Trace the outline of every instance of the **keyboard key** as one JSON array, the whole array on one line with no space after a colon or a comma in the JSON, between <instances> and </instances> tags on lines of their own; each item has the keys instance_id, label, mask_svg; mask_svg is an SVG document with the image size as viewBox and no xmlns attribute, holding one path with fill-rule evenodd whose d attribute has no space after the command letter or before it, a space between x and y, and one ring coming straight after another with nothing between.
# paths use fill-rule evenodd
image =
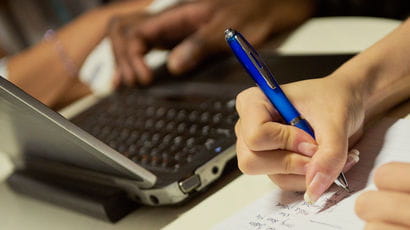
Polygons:
<instances>
[{"instance_id":1,"label":"keyboard key","mask_svg":"<svg viewBox=\"0 0 410 230\"><path fill-rule=\"evenodd\" d=\"M208 138L205 143L205 147L209 150L212 150L215 144L215 140L211 138Z\"/></svg>"},{"instance_id":2,"label":"keyboard key","mask_svg":"<svg viewBox=\"0 0 410 230\"><path fill-rule=\"evenodd\" d=\"M155 124L155 129L159 131L160 131L164 128L166 123L165 122L164 120L158 120Z\"/></svg>"},{"instance_id":3,"label":"keyboard key","mask_svg":"<svg viewBox=\"0 0 410 230\"><path fill-rule=\"evenodd\" d=\"M154 120L152 119L148 119L145 123L145 129L149 130L153 128L154 126Z\"/></svg>"},{"instance_id":4,"label":"keyboard key","mask_svg":"<svg viewBox=\"0 0 410 230\"><path fill-rule=\"evenodd\" d=\"M93 108L74 118L74 122L107 144L135 162L153 171L158 170L165 170L169 172L176 172L197 160L205 160L216 155L224 150L220 141L226 145L225 138L228 143L234 144L234 137L233 128L238 117L235 111L235 99L219 99L199 96L187 98L175 95L171 101L166 98L155 97L145 94L143 90L126 89L114 94L106 99L101 101Z\"/></svg>"},{"instance_id":5,"label":"keyboard key","mask_svg":"<svg viewBox=\"0 0 410 230\"><path fill-rule=\"evenodd\" d=\"M167 110L163 107L159 107L156 111L156 117L160 118L165 115L166 111Z\"/></svg>"},{"instance_id":6,"label":"keyboard key","mask_svg":"<svg viewBox=\"0 0 410 230\"><path fill-rule=\"evenodd\" d=\"M200 118L200 122L203 123L208 123L210 119L210 114L209 112L205 112L201 114Z\"/></svg>"},{"instance_id":7,"label":"keyboard key","mask_svg":"<svg viewBox=\"0 0 410 230\"><path fill-rule=\"evenodd\" d=\"M227 137L231 137L232 135L232 131L229 129L217 128L216 130L216 134L221 135Z\"/></svg>"},{"instance_id":8,"label":"keyboard key","mask_svg":"<svg viewBox=\"0 0 410 230\"><path fill-rule=\"evenodd\" d=\"M223 117L222 113L218 113L214 115L212 119L213 124L217 124L221 122Z\"/></svg>"},{"instance_id":9,"label":"keyboard key","mask_svg":"<svg viewBox=\"0 0 410 230\"><path fill-rule=\"evenodd\" d=\"M226 108L227 106L228 111L234 111L235 109L235 102L236 104L235 99L231 99L233 100L229 100L226 104Z\"/></svg>"},{"instance_id":10,"label":"keyboard key","mask_svg":"<svg viewBox=\"0 0 410 230\"><path fill-rule=\"evenodd\" d=\"M195 138L194 137L190 137L190 138L186 140L186 146L191 147L195 144Z\"/></svg>"},{"instance_id":11,"label":"keyboard key","mask_svg":"<svg viewBox=\"0 0 410 230\"><path fill-rule=\"evenodd\" d=\"M180 134L182 134L186 131L187 127L185 123L180 123L177 127L177 132Z\"/></svg>"},{"instance_id":12,"label":"keyboard key","mask_svg":"<svg viewBox=\"0 0 410 230\"><path fill-rule=\"evenodd\" d=\"M161 140L161 136L162 138L161 134L157 133L155 133L152 137L151 139L152 143L156 144L155 145L159 143Z\"/></svg>"},{"instance_id":13,"label":"keyboard key","mask_svg":"<svg viewBox=\"0 0 410 230\"><path fill-rule=\"evenodd\" d=\"M179 121L184 121L187 117L187 111L185 110L180 110L177 115L176 120Z\"/></svg>"},{"instance_id":14,"label":"keyboard key","mask_svg":"<svg viewBox=\"0 0 410 230\"><path fill-rule=\"evenodd\" d=\"M174 144L176 145L180 145L182 143L183 139L183 137L182 136L178 136L174 138Z\"/></svg>"},{"instance_id":15,"label":"keyboard key","mask_svg":"<svg viewBox=\"0 0 410 230\"><path fill-rule=\"evenodd\" d=\"M151 106L149 106L146 110L145 114L146 114L147 117L152 117L155 113L155 107Z\"/></svg>"},{"instance_id":16,"label":"keyboard key","mask_svg":"<svg viewBox=\"0 0 410 230\"><path fill-rule=\"evenodd\" d=\"M197 111L192 111L189 115L189 121L194 122L195 122L199 119L200 113Z\"/></svg>"},{"instance_id":17,"label":"keyboard key","mask_svg":"<svg viewBox=\"0 0 410 230\"><path fill-rule=\"evenodd\" d=\"M170 134L167 134L165 137L164 135L163 142L167 144L171 142L174 138L174 135Z\"/></svg>"},{"instance_id":18,"label":"keyboard key","mask_svg":"<svg viewBox=\"0 0 410 230\"><path fill-rule=\"evenodd\" d=\"M137 145L135 144L133 144L129 146L128 151L131 155L137 154L138 150L137 152L138 148L137 150Z\"/></svg>"},{"instance_id":19,"label":"keyboard key","mask_svg":"<svg viewBox=\"0 0 410 230\"><path fill-rule=\"evenodd\" d=\"M191 135L195 135L198 131L199 127L200 126L196 124L192 124L189 128L189 134Z\"/></svg>"},{"instance_id":20,"label":"keyboard key","mask_svg":"<svg viewBox=\"0 0 410 230\"><path fill-rule=\"evenodd\" d=\"M223 107L223 105L221 101L215 101L213 104L213 109L217 111L220 111Z\"/></svg>"},{"instance_id":21,"label":"keyboard key","mask_svg":"<svg viewBox=\"0 0 410 230\"><path fill-rule=\"evenodd\" d=\"M169 120L173 120L175 118L177 113L175 109L171 108L172 109L169 109L166 115L166 118Z\"/></svg>"},{"instance_id":22,"label":"keyboard key","mask_svg":"<svg viewBox=\"0 0 410 230\"><path fill-rule=\"evenodd\" d=\"M206 125L202 128L201 132L203 136L208 136L210 132L210 126Z\"/></svg>"},{"instance_id":23,"label":"keyboard key","mask_svg":"<svg viewBox=\"0 0 410 230\"><path fill-rule=\"evenodd\" d=\"M171 132L174 131L175 127L176 129L176 122L172 121L170 122L166 125L166 130L167 132Z\"/></svg>"}]
</instances>

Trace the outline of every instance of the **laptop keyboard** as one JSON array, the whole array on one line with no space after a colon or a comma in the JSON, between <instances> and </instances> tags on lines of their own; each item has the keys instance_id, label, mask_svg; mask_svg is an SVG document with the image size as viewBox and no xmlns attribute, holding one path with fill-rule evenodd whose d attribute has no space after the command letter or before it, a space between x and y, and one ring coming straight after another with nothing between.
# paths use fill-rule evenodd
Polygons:
<instances>
[{"instance_id":1,"label":"laptop keyboard","mask_svg":"<svg viewBox=\"0 0 410 230\"><path fill-rule=\"evenodd\" d=\"M237 117L235 110L235 102L233 98L224 98L204 96L164 95L156 96L141 90L125 89L106 98L76 117L72 119L74 123L122 154L133 161L150 170L159 171L174 172L190 164L201 164L217 155L235 143L234 127Z\"/></svg>"}]
</instances>

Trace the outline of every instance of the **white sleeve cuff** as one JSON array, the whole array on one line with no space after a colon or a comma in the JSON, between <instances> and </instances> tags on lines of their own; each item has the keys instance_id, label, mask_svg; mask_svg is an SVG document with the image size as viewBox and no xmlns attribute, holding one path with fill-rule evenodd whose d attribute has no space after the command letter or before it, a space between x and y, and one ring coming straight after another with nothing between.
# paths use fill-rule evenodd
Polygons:
<instances>
[{"instance_id":1,"label":"white sleeve cuff","mask_svg":"<svg viewBox=\"0 0 410 230\"><path fill-rule=\"evenodd\" d=\"M8 73L7 62L7 58L3 58L1 59L0 60L0 76L2 76L2 77L7 79Z\"/></svg>"},{"instance_id":2,"label":"white sleeve cuff","mask_svg":"<svg viewBox=\"0 0 410 230\"><path fill-rule=\"evenodd\" d=\"M180 3L192 1L194 0L154 0L147 8L148 12L153 13L158 13L171 7L176 5Z\"/></svg>"}]
</instances>

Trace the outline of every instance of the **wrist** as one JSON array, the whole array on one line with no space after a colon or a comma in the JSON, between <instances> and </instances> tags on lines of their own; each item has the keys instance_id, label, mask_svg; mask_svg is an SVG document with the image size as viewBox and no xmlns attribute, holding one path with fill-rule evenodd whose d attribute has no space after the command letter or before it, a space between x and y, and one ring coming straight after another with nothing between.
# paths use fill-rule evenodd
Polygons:
<instances>
[{"instance_id":1,"label":"wrist","mask_svg":"<svg viewBox=\"0 0 410 230\"><path fill-rule=\"evenodd\" d=\"M410 97L410 72L406 71L402 68L398 68L392 61L385 61L389 59L387 56L371 54L372 50L369 52L365 52L355 57L346 63L330 76L337 81L334 83L347 87L351 94L351 100L352 100L360 104L363 109L365 118L365 122L371 120L380 114L384 113L395 105Z\"/></svg>"},{"instance_id":2,"label":"wrist","mask_svg":"<svg viewBox=\"0 0 410 230\"><path fill-rule=\"evenodd\" d=\"M148 5L153 1L151 0L142 0L140 1L134 1L116 2L97 8L93 10L93 14L98 15L98 17L106 21L112 20L111 19L111 18L117 15L121 15L125 14L134 13L142 11L144 11Z\"/></svg>"}]
</instances>

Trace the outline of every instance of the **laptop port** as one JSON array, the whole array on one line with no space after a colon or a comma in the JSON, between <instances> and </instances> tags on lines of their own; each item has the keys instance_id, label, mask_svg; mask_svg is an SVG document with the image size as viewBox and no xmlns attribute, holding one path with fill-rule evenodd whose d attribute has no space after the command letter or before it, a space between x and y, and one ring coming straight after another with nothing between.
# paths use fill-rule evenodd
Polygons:
<instances>
[{"instance_id":1,"label":"laptop port","mask_svg":"<svg viewBox=\"0 0 410 230\"><path fill-rule=\"evenodd\" d=\"M184 180L179 182L178 184L180 188L183 193L188 193L192 191L196 188L200 186L201 184L200 177L197 175L192 175L192 176Z\"/></svg>"}]
</instances>

